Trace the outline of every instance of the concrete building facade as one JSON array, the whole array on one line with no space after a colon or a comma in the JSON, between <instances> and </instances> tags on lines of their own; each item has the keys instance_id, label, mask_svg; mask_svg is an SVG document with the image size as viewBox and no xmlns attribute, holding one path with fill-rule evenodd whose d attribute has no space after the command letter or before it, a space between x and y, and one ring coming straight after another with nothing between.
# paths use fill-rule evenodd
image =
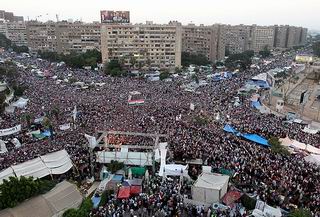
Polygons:
<instances>
[{"instance_id":1,"label":"concrete building facade","mask_svg":"<svg viewBox=\"0 0 320 217\"><path fill-rule=\"evenodd\" d=\"M257 52L261 51L267 47L268 49L272 49L274 48L274 44L275 30L274 26L262 26L252 25L250 29L250 36L249 34L250 39L249 50L252 50L257 53Z\"/></svg>"},{"instance_id":2,"label":"concrete building facade","mask_svg":"<svg viewBox=\"0 0 320 217\"><path fill-rule=\"evenodd\" d=\"M60 22L56 24L57 48L57 52L66 54L68 53L75 52L79 53L94 49L100 50L101 39L100 30L100 23L93 23L71 22Z\"/></svg>"},{"instance_id":3,"label":"concrete building facade","mask_svg":"<svg viewBox=\"0 0 320 217\"><path fill-rule=\"evenodd\" d=\"M58 43L57 38L56 23L52 22L43 23L35 21L32 21L27 23L27 36L28 46L31 52L37 52L38 50L43 51L47 51L58 52Z\"/></svg>"},{"instance_id":4,"label":"concrete building facade","mask_svg":"<svg viewBox=\"0 0 320 217\"><path fill-rule=\"evenodd\" d=\"M242 25L230 26L232 25L222 25L225 30L225 47L226 49L230 54L241 53L249 49L249 40L250 30L250 26Z\"/></svg>"},{"instance_id":5,"label":"concrete building facade","mask_svg":"<svg viewBox=\"0 0 320 217\"><path fill-rule=\"evenodd\" d=\"M11 42L17 45L18 46L27 46L28 44L27 37L26 26L25 22L10 22L6 23L7 28L7 32L6 37L11 40Z\"/></svg>"},{"instance_id":6,"label":"concrete building facade","mask_svg":"<svg viewBox=\"0 0 320 217\"><path fill-rule=\"evenodd\" d=\"M182 31L182 52L201 54L207 57L207 59L213 62L224 59L224 51L225 53L224 44L220 45L225 42L221 39L223 34L219 25L207 26L202 25L198 26L192 24L186 25L188 26L183 26Z\"/></svg>"},{"instance_id":7,"label":"concrete building facade","mask_svg":"<svg viewBox=\"0 0 320 217\"><path fill-rule=\"evenodd\" d=\"M145 24L102 24L101 29L101 43L102 61L107 62L113 59L116 59L126 66L132 66L137 64L141 66L165 68L180 67L181 65L182 39L182 25L177 22L171 22L166 25L153 24L152 22L148 22Z\"/></svg>"}]
</instances>

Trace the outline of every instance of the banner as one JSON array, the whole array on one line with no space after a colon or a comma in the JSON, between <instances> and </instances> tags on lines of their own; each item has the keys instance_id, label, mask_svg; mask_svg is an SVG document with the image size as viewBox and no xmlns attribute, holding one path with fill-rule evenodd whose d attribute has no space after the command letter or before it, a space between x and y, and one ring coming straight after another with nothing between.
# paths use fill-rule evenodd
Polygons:
<instances>
[{"instance_id":1,"label":"banner","mask_svg":"<svg viewBox=\"0 0 320 217\"><path fill-rule=\"evenodd\" d=\"M195 109L195 105L192 103L190 103L190 110L194 111Z\"/></svg>"},{"instance_id":2,"label":"banner","mask_svg":"<svg viewBox=\"0 0 320 217\"><path fill-rule=\"evenodd\" d=\"M20 131L21 131L21 125L17 125L17 126L11 128L5 129L0 130L0 136L4 136L11 135Z\"/></svg>"},{"instance_id":3,"label":"banner","mask_svg":"<svg viewBox=\"0 0 320 217\"><path fill-rule=\"evenodd\" d=\"M97 143L96 138L92 136L85 134L84 135L88 141L89 143L89 147L93 149L96 147Z\"/></svg>"},{"instance_id":4,"label":"banner","mask_svg":"<svg viewBox=\"0 0 320 217\"><path fill-rule=\"evenodd\" d=\"M6 147L6 145L3 140L0 140L0 154L8 152L8 151Z\"/></svg>"},{"instance_id":5,"label":"banner","mask_svg":"<svg viewBox=\"0 0 320 217\"><path fill-rule=\"evenodd\" d=\"M70 127L70 123L66 124L64 124L59 126L59 129L63 131L66 130L70 129L71 125Z\"/></svg>"}]
</instances>

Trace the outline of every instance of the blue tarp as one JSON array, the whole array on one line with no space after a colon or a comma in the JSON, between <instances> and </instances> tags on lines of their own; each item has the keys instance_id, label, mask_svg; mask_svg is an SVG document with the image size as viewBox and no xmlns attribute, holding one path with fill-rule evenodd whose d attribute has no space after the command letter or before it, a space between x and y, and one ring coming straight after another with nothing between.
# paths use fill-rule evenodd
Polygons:
<instances>
[{"instance_id":1,"label":"blue tarp","mask_svg":"<svg viewBox=\"0 0 320 217\"><path fill-rule=\"evenodd\" d=\"M231 126L227 124L224 126L224 131L231 133L235 133L235 134L239 132L236 130Z\"/></svg>"},{"instance_id":2,"label":"blue tarp","mask_svg":"<svg viewBox=\"0 0 320 217\"><path fill-rule=\"evenodd\" d=\"M98 197L93 196L91 199L92 203L93 203L93 207L96 208L98 207L101 200L101 197L98 196Z\"/></svg>"},{"instance_id":3,"label":"blue tarp","mask_svg":"<svg viewBox=\"0 0 320 217\"><path fill-rule=\"evenodd\" d=\"M251 104L251 106L257 109L260 109L261 105L259 101L252 101Z\"/></svg>"},{"instance_id":4,"label":"blue tarp","mask_svg":"<svg viewBox=\"0 0 320 217\"><path fill-rule=\"evenodd\" d=\"M42 132L41 135L45 136L46 137L50 137L51 136L51 132L47 130L47 131Z\"/></svg>"},{"instance_id":5,"label":"blue tarp","mask_svg":"<svg viewBox=\"0 0 320 217\"><path fill-rule=\"evenodd\" d=\"M265 138L260 136L256 134L242 134L242 138L243 137L248 140L252 141L264 146L271 146L268 143L268 142Z\"/></svg>"},{"instance_id":6,"label":"blue tarp","mask_svg":"<svg viewBox=\"0 0 320 217\"><path fill-rule=\"evenodd\" d=\"M123 176L121 175L114 175L112 179L112 181L115 181L122 182L123 178Z\"/></svg>"}]
</instances>

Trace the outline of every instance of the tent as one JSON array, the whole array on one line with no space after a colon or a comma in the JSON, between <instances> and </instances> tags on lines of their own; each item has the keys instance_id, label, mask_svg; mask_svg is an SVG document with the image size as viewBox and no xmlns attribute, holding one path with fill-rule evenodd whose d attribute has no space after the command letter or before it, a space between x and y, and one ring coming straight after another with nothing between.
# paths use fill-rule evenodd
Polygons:
<instances>
[{"instance_id":1,"label":"tent","mask_svg":"<svg viewBox=\"0 0 320 217\"><path fill-rule=\"evenodd\" d=\"M316 164L316 165L320 166L320 155L318 155L312 154L304 158L305 160L306 161L310 163Z\"/></svg>"},{"instance_id":2,"label":"tent","mask_svg":"<svg viewBox=\"0 0 320 217\"><path fill-rule=\"evenodd\" d=\"M256 134L242 134L242 138L243 137L248 140L251 141L252 141L261 145L266 146L271 146L268 143L267 139Z\"/></svg>"},{"instance_id":3,"label":"tent","mask_svg":"<svg viewBox=\"0 0 320 217\"><path fill-rule=\"evenodd\" d=\"M161 169L159 172L159 176L163 176L165 174L167 176L179 176L188 174L187 170L188 166L176 164L172 164L168 165L165 165L163 171Z\"/></svg>"},{"instance_id":4,"label":"tent","mask_svg":"<svg viewBox=\"0 0 320 217\"><path fill-rule=\"evenodd\" d=\"M281 138L279 139L281 143L281 145L288 147L292 145L293 141L288 137L284 138Z\"/></svg>"},{"instance_id":5,"label":"tent","mask_svg":"<svg viewBox=\"0 0 320 217\"><path fill-rule=\"evenodd\" d=\"M117 198L120 199L128 199L130 196L130 187L126 187L124 186L120 188L118 192Z\"/></svg>"},{"instance_id":6,"label":"tent","mask_svg":"<svg viewBox=\"0 0 320 217\"><path fill-rule=\"evenodd\" d=\"M18 98L20 99L15 102L11 104L13 105L11 106L16 107L21 109L25 108L29 100L30 99Z\"/></svg>"},{"instance_id":7,"label":"tent","mask_svg":"<svg viewBox=\"0 0 320 217\"><path fill-rule=\"evenodd\" d=\"M229 180L229 176L213 173L202 173L198 178L194 185L192 187L191 191L193 200L205 203L214 203L219 201L227 192L228 184Z\"/></svg>"},{"instance_id":8,"label":"tent","mask_svg":"<svg viewBox=\"0 0 320 217\"><path fill-rule=\"evenodd\" d=\"M242 194L240 191L234 190L232 191L230 191L226 194L225 195L223 198L223 200L222 200L225 205L229 206L241 198Z\"/></svg>"},{"instance_id":9,"label":"tent","mask_svg":"<svg viewBox=\"0 0 320 217\"><path fill-rule=\"evenodd\" d=\"M131 169L130 167L132 174L132 175L139 176L143 176L145 174L145 170L147 170L143 167L132 167Z\"/></svg>"},{"instance_id":10,"label":"tent","mask_svg":"<svg viewBox=\"0 0 320 217\"><path fill-rule=\"evenodd\" d=\"M137 195L141 193L142 193L142 186L131 186L130 189L130 195Z\"/></svg>"},{"instance_id":11,"label":"tent","mask_svg":"<svg viewBox=\"0 0 320 217\"><path fill-rule=\"evenodd\" d=\"M282 215L280 208L275 208L270 206L264 202L260 200L258 200L256 204L256 206L252 214L254 216L261 217L265 216L272 217L281 217Z\"/></svg>"},{"instance_id":12,"label":"tent","mask_svg":"<svg viewBox=\"0 0 320 217\"><path fill-rule=\"evenodd\" d=\"M5 142L2 140L0 140L0 154L8 152L8 150L7 150Z\"/></svg>"}]
</instances>

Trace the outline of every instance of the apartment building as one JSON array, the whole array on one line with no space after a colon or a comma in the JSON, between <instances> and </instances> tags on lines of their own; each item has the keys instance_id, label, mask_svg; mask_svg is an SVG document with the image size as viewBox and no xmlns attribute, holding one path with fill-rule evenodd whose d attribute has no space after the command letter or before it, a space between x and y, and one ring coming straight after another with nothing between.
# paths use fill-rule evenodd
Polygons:
<instances>
[{"instance_id":1,"label":"apartment building","mask_svg":"<svg viewBox=\"0 0 320 217\"><path fill-rule=\"evenodd\" d=\"M51 22L43 23L35 21L32 21L27 23L27 36L28 46L31 52L37 52L38 50L43 51L49 51L58 52L58 44L57 37L56 24L55 22Z\"/></svg>"},{"instance_id":2,"label":"apartment building","mask_svg":"<svg viewBox=\"0 0 320 217\"><path fill-rule=\"evenodd\" d=\"M60 53L68 54L72 52L86 52L87 50L96 49L100 50L101 39L100 32L100 23L94 23L72 22L48 22L44 23L33 21L27 23L27 31L28 45L31 51L35 52L39 50L45 51L43 50L54 51Z\"/></svg>"},{"instance_id":3,"label":"apartment building","mask_svg":"<svg viewBox=\"0 0 320 217\"><path fill-rule=\"evenodd\" d=\"M274 47L279 48L286 48L287 44L287 34L289 26L287 25L283 26L277 26L277 25L273 28L275 28Z\"/></svg>"},{"instance_id":4,"label":"apartment building","mask_svg":"<svg viewBox=\"0 0 320 217\"><path fill-rule=\"evenodd\" d=\"M23 16L15 16L14 13L5 11L4 10L0 10L0 20L3 20L7 22L20 22L24 21L24 20Z\"/></svg>"},{"instance_id":5,"label":"apartment building","mask_svg":"<svg viewBox=\"0 0 320 217\"><path fill-rule=\"evenodd\" d=\"M201 54L207 57L212 62L223 59L225 55L224 42L223 38L223 34L219 25L207 26L202 25L198 26L191 24L182 27L182 52Z\"/></svg>"},{"instance_id":6,"label":"apartment building","mask_svg":"<svg viewBox=\"0 0 320 217\"><path fill-rule=\"evenodd\" d=\"M11 40L11 42L17 45L18 46L26 46L28 45L27 41L27 37L26 26L25 22L9 22L5 24L7 29L6 37Z\"/></svg>"},{"instance_id":7,"label":"apartment building","mask_svg":"<svg viewBox=\"0 0 320 217\"><path fill-rule=\"evenodd\" d=\"M62 53L81 52L85 52L89 50L95 49L100 50L101 39L100 30L100 23L94 23L72 22L60 22L56 24L57 48L57 52Z\"/></svg>"},{"instance_id":8,"label":"apartment building","mask_svg":"<svg viewBox=\"0 0 320 217\"><path fill-rule=\"evenodd\" d=\"M130 66L137 64L141 66L156 67L164 68L181 67L182 37L182 25L177 22L171 22L165 25L154 24L150 21L145 24L102 24L101 29L101 42L102 62L110 61L112 59L117 59L125 65Z\"/></svg>"},{"instance_id":9,"label":"apartment building","mask_svg":"<svg viewBox=\"0 0 320 217\"><path fill-rule=\"evenodd\" d=\"M226 49L230 54L241 53L249 49L249 44L250 26L242 25L230 26L232 25L223 25L223 27L225 31L225 47Z\"/></svg>"},{"instance_id":10,"label":"apartment building","mask_svg":"<svg viewBox=\"0 0 320 217\"><path fill-rule=\"evenodd\" d=\"M272 49L274 48L274 44L275 30L274 26L262 26L252 25L250 29L250 36L249 50L254 50L252 51L257 52L261 51L267 47L268 49Z\"/></svg>"}]
</instances>

